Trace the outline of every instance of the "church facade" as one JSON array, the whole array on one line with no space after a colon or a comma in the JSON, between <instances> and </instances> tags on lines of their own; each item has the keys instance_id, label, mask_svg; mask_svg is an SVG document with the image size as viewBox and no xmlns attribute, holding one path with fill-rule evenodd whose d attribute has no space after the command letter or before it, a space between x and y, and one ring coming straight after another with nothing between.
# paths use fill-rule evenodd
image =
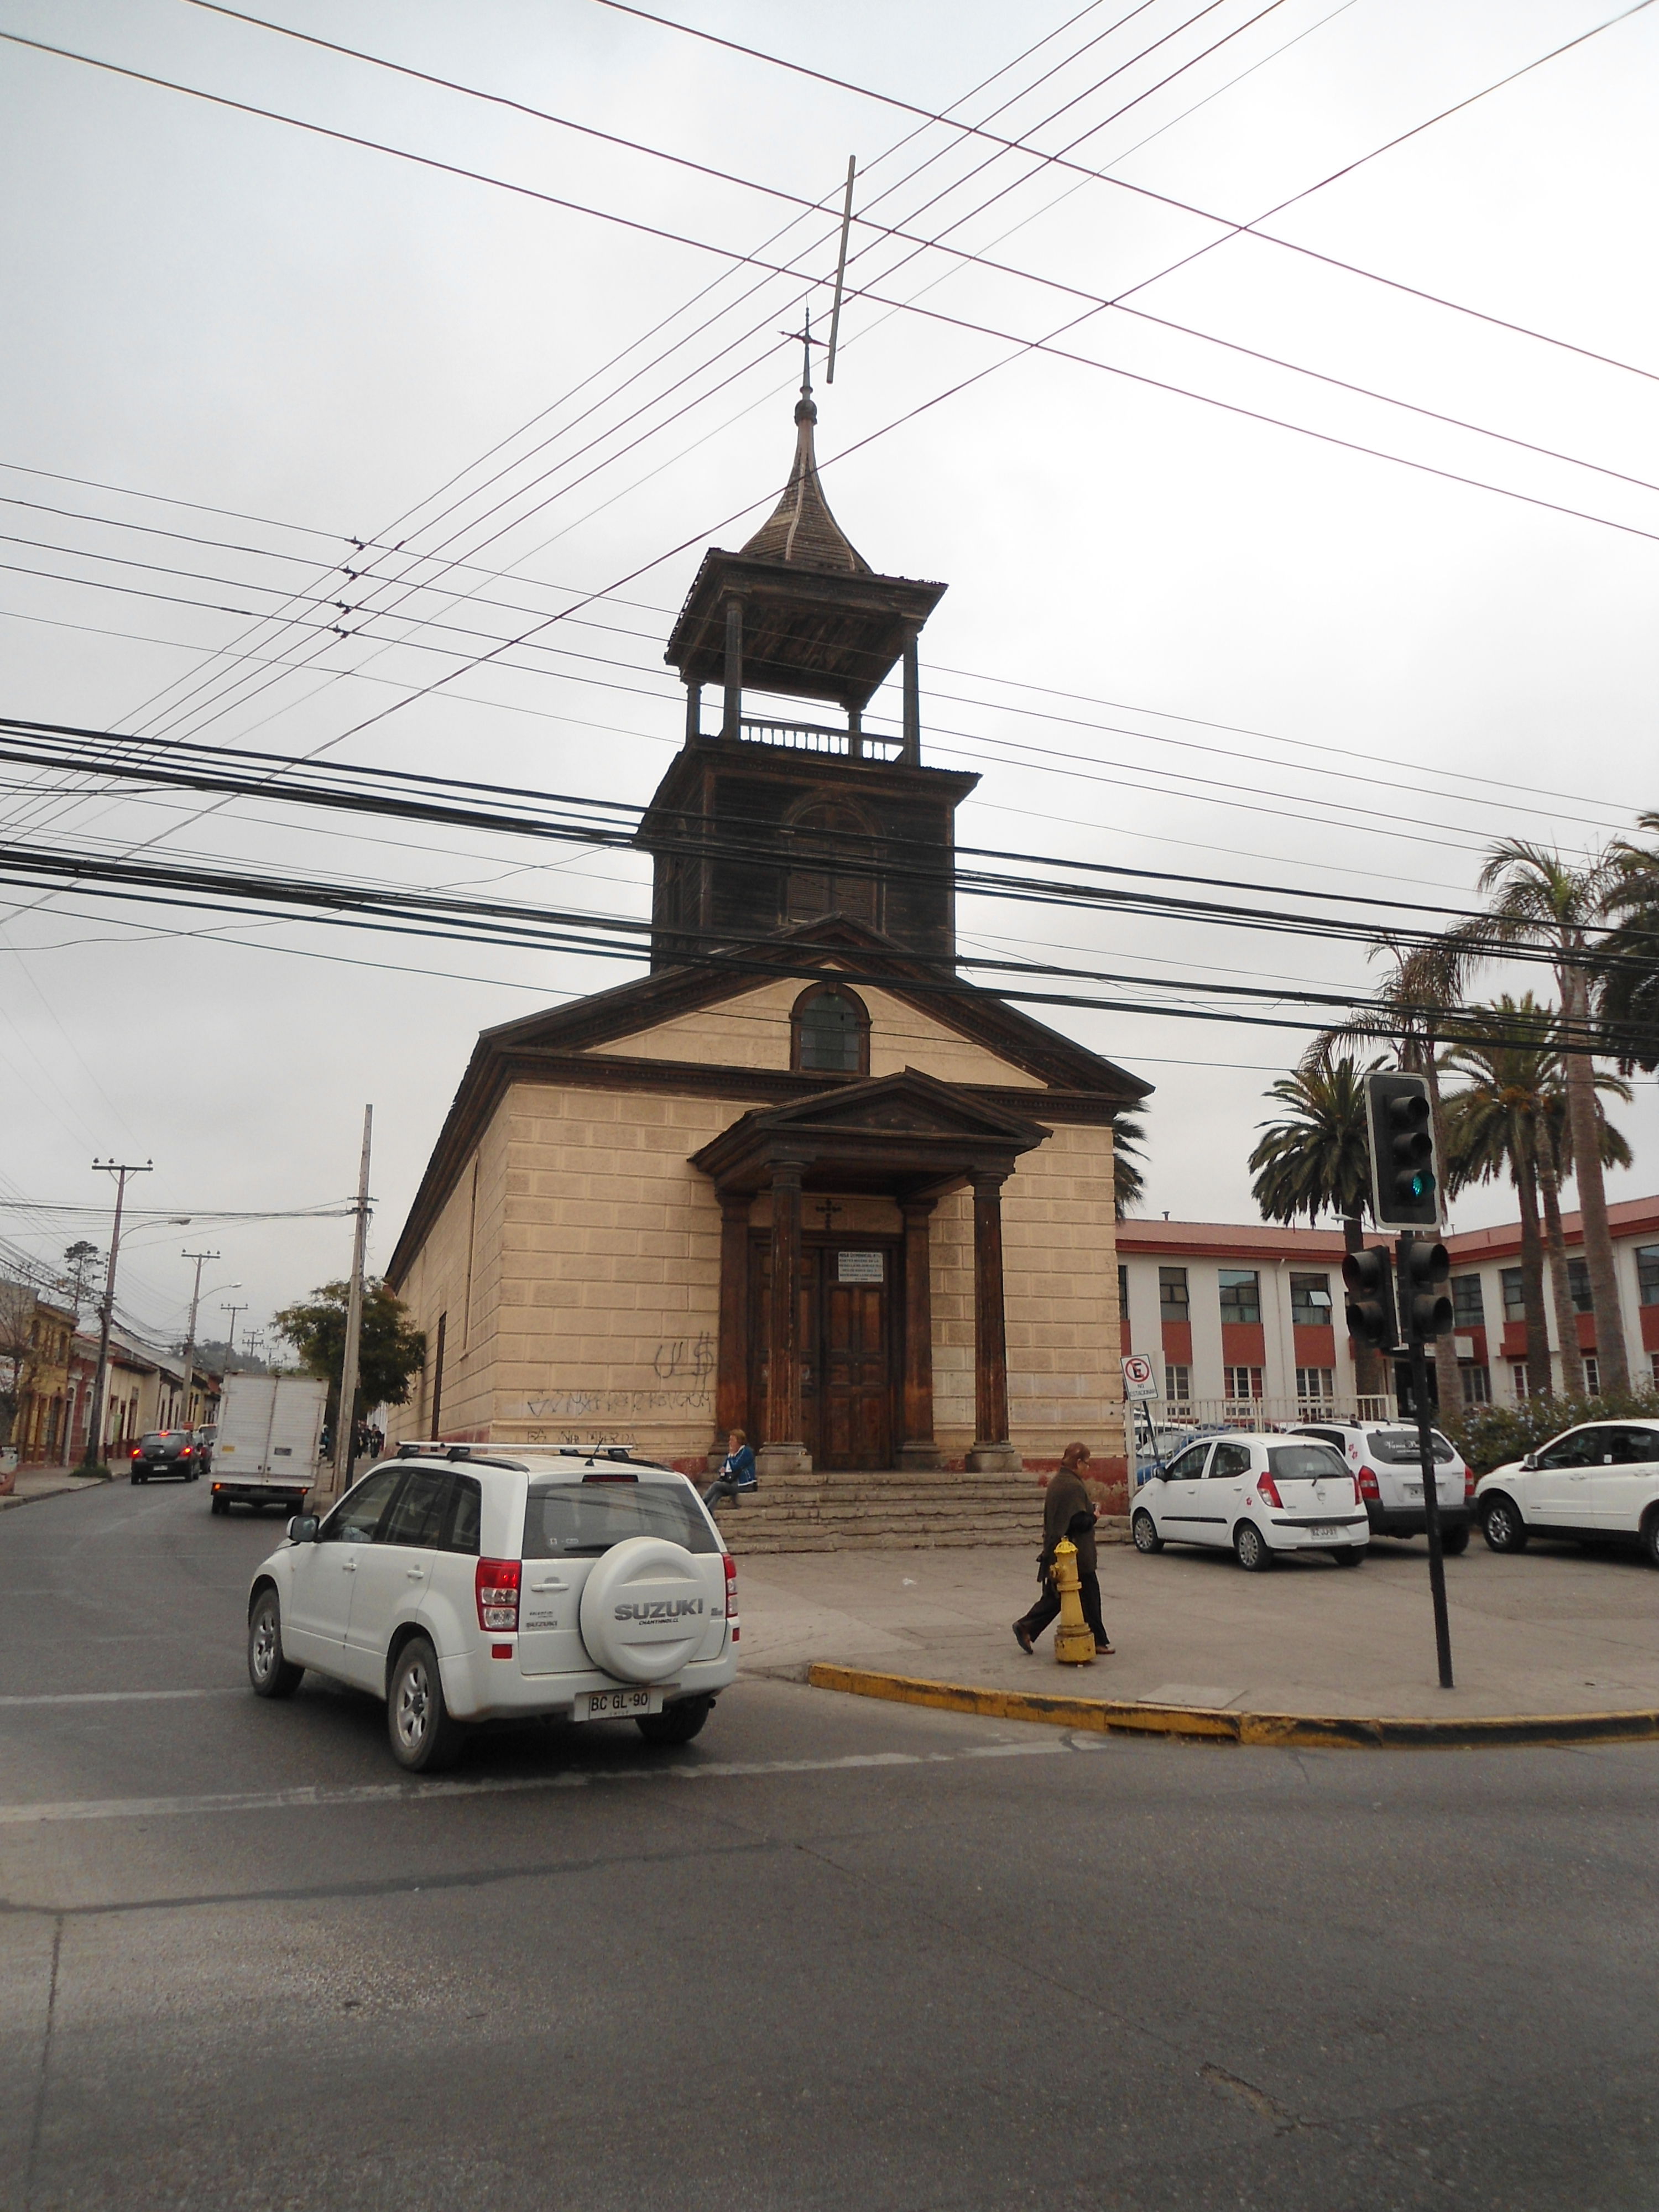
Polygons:
<instances>
[{"instance_id":1,"label":"church facade","mask_svg":"<svg viewBox=\"0 0 1659 2212\"><path fill-rule=\"evenodd\" d=\"M386 1272L428 1338L427 1368L392 1434L460 1442L620 1443L699 1474L741 1427L769 1471L1051 1468L1073 1436L1115 1459L1121 1436L1113 1127L1150 1086L959 976L955 963L955 811L978 778L922 763L916 639L945 586L876 574L851 547L824 503L812 451L816 407L803 386L793 472L775 513L741 551L706 555L665 653L687 687L687 734L638 830L654 870L650 970L642 979L481 1035ZM902 736L866 734L862 714L895 666L903 671ZM763 719L744 711L752 692L832 703L837 722ZM715 685L722 703L718 728L704 729L703 693Z\"/></svg>"}]
</instances>

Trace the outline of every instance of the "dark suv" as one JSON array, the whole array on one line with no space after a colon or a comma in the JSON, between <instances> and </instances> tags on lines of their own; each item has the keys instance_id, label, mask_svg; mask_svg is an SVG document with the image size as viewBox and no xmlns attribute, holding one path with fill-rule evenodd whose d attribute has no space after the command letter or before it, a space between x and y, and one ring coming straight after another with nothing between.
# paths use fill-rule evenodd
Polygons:
<instances>
[{"instance_id":1,"label":"dark suv","mask_svg":"<svg viewBox=\"0 0 1659 2212\"><path fill-rule=\"evenodd\" d=\"M132 1449L131 1479L134 1484L147 1482L152 1474L174 1476L189 1482L197 1480L201 1471L200 1460L205 1454L198 1454L195 1432L188 1429L145 1434Z\"/></svg>"}]
</instances>

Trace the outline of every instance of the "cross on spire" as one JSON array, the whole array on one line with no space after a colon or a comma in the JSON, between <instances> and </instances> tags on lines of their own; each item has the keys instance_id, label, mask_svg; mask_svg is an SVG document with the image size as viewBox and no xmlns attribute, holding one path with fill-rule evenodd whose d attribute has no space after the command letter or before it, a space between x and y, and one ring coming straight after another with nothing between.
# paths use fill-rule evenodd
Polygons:
<instances>
[{"instance_id":1,"label":"cross on spire","mask_svg":"<svg viewBox=\"0 0 1659 2212\"><path fill-rule=\"evenodd\" d=\"M811 373L811 347L814 343L823 346L826 342L811 335L810 325L810 305L805 311L804 328L800 332L784 331L780 334L801 343L803 348L803 376L801 392L803 398L811 399L812 389Z\"/></svg>"}]
</instances>

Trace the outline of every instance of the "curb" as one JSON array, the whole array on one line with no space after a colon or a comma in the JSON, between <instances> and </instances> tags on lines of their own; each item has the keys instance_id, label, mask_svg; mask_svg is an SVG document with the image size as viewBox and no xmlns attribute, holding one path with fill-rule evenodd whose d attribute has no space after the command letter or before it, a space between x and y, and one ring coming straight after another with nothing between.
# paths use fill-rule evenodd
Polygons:
<instances>
[{"instance_id":1,"label":"curb","mask_svg":"<svg viewBox=\"0 0 1659 2212\"><path fill-rule=\"evenodd\" d=\"M49 1490L33 1490L27 1493L9 1492L0 1496L0 1512L58 1498L77 1493L100 1486L112 1478L99 1477L68 1482Z\"/></svg>"},{"instance_id":2,"label":"curb","mask_svg":"<svg viewBox=\"0 0 1659 2212\"><path fill-rule=\"evenodd\" d=\"M1338 1749L1473 1748L1659 1741L1659 1711L1457 1718L1310 1716L1164 1706L983 1688L815 1662L805 1676L811 1687L970 1715L1116 1735L1277 1747Z\"/></svg>"}]
</instances>

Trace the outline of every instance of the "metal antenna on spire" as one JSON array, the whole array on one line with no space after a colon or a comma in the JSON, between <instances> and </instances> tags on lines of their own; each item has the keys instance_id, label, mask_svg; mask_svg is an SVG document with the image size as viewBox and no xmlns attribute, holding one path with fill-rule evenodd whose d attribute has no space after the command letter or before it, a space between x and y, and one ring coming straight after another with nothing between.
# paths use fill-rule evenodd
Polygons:
<instances>
[{"instance_id":1,"label":"metal antenna on spire","mask_svg":"<svg viewBox=\"0 0 1659 2212\"><path fill-rule=\"evenodd\" d=\"M855 156L849 156L844 203L826 368L826 385L833 385L844 277L847 259L853 198L856 169Z\"/></svg>"},{"instance_id":2,"label":"metal antenna on spire","mask_svg":"<svg viewBox=\"0 0 1659 2212\"><path fill-rule=\"evenodd\" d=\"M801 389L803 397L810 398L811 392L810 348L814 343L822 345L826 342L820 338L815 338L810 331L810 307L805 313L803 331L799 332L784 331L780 334L803 345L803 379Z\"/></svg>"}]
</instances>

